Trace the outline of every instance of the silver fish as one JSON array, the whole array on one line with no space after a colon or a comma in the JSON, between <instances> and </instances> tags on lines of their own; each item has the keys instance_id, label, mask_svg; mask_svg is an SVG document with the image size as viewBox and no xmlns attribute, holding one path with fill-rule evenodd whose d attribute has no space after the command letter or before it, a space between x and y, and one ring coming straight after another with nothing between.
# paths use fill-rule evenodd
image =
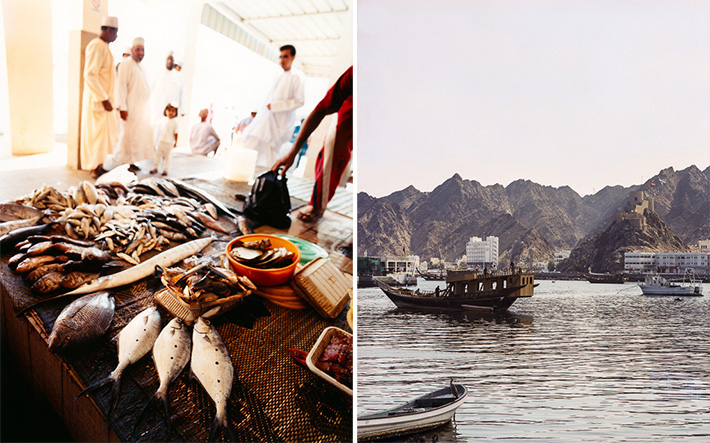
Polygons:
<instances>
[{"instance_id":1,"label":"silver fish","mask_svg":"<svg viewBox=\"0 0 710 443\"><path fill-rule=\"evenodd\" d=\"M28 219L40 216L42 212L33 207L14 202L8 202L4 203L0 203L0 221L4 222L23 219Z\"/></svg>"},{"instance_id":2,"label":"silver fish","mask_svg":"<svg viewBox=\"0 0 710 443\"><path fill-rule=\"evenodd\" d=\"M49 351L54 352L63 352L69 349L78 347L98 338L107 331L113 318L115 307L114 299L106 291L86 295L74 301L64 308L56 320L49 337Z\"/></svg>"},{"instance_id":3,"label":"silver fish","mask_svg":"<svg viewBox=\"0 0 710 443\"><path fill-rule=\"evenodd\" d=\"M74 400L85 394L108 384L112 384L112 393L113 401L108 412L109 417L118 403L122 373L129 365L139 360L151 350L161 330L161 324L160 315L156 307L150 307L138 314L122 329L118 336L118 365L107 377L87 387Z\"/></svg>"},{"instance_id":4,"label":"silver fish","mask_svg":"<svg viewBox=\"0 0 710 443\"><path fill-rule=\"evenodd\" d=\"M232 441L237 441L229 425L227 417L227 402L231 392L234 375L234 370L230 356L221 337L209 320L199 317L193 329L193 343L191 365L191 371L214 402L216 407L216 415L212 424L208 441L213 441L217 431L222 428Z\"/></svg>"},{"instance_id":5,"label":"silver fish","mask_svg":"<svg viewBox=\"0 0 710 443\"><path fill-rule=\"evenodd\" d=\"M160 382L159 386L156 392L146 404L139 415L137 423L153 399L161 403L167 424L167 433L169 437L171 428L168 395L168 387L179 375L190 360L191 348L191 335L188 327L178 318L174 318L165 326L155 342L153 349L153 358Z\"/></svg>"},{"instance_id":6,"label":"silver fish","mask_svg":"<svg viewBox=\"0 0 710 443\"><path fill-rule=\"evenodd\" d=\"M1 236L21 228L33 226L37 224L41 218L41 215L27 219L16 220L0 223L0 236Z\"/></svg>"}]
</instances>

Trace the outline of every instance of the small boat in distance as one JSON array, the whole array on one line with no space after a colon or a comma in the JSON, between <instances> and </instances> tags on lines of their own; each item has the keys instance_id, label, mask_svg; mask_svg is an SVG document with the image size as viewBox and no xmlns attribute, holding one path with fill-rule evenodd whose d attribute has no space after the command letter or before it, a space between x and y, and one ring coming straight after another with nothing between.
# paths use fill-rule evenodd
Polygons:
<instances>
[{"instance_id":1,"label":"small boat in distance","mask_svg":"<svg viewBox=\"0 0 710 443\"><path fill-rule=\"evenodd\" d=\"M674 282L670 281L665 278L658 275L650 275L645 277L644 283L639 284L643 294L647 296L669 295L674 296L702 296L702 284L700 280L695 279L694 274L690 273L688 282L684 277L682 282Z\"/></svg>"},{"instance_id":2,"label":"small boat in distance","mask_svg":"<svg viewBox=\"0 0 710 443\"><path fill-rule=\"evenodd\" d=\"M440 270L437 271L439 272L426 271L428 272L423 272L418 269L417 270L418 275L428 281L444 281L446 277L446 271Z\"/></svg>"},{"instance_id":3,"label":"small boat in distance","mask_svg":"<svg viewBox=\"0 0 710 443\"><path fill-rule=\"evenodd\" d=\"M628 280L628 276L626 273L620 272L612 274L608 273L592 273L590 267L589 272L584 274L585 278L591 283L601 283L622 284Z\"/></svg>"},{"instance_id":4,"label":"small boat in distance","mask_svg":"<svg viewBox=\"0 0 710 443\"><path fill-rule=\"evenodd\" d=\"M464 385L456 384L452 381L449 386L421 396L403 405L384 411L357 417L357 435L358 441L365 441L397 437L426 431L448 423L454 415L457 409L464 401L469 391Z\"/></svg>"}]
</instances>

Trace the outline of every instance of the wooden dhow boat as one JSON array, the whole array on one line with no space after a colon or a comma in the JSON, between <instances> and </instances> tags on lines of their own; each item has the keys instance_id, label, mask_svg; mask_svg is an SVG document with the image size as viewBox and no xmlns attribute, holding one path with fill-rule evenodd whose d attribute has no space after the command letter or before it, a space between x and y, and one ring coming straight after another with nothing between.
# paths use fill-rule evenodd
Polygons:
<instances>
[{"instance_id":1,"label":"wooden dhow boat","mask_svg":"<svg viewBox=\"0 0 710 443\"><path fill-rule=\"evenodd\" d=\"M463 385L452 382L449 386L421 396L403 405L384 411L357 417L357 435L358 441L365 441L397 437L426 431L448 423L454 415L457 409L464 402L469 390Z\"/></svg>"},{"instance_id":2,"label":"wooden dhow boat","mask_svg":"<svg viewBox=\"0 0 710 443\"><path fill-rule=\"evenodd\" d=\"M506 310L520 297L529 297L533 295L534 284L534 274L530 272L524 272L518 269L510 270L503 270L488 272L472 270L447 272L445 289L441 290L437 287L436 291L423 291L418 289L404 288L394 288L383 282L376 280L377 285L397 307L401 308L435 310L454 310L459 311L480 308L487 308L495 311Z\"/></svg>"}]
</instances>

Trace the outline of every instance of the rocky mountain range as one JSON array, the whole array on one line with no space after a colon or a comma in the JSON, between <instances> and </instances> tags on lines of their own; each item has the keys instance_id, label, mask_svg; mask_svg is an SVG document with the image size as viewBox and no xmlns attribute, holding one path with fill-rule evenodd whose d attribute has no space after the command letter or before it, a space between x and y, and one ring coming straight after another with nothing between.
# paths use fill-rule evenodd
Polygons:
<instances>
[{"instance_id":1,"label":"rocky mountain range","mask_svg":"<svg viewBox=\"0 0 710 443\"><path fill-rule=\"evenodd\" d=\"M542 185L526 180L517 180L504 187L500 184L485 186L474 180L465 180L457 173L430 192L421 192L412 186L378 199L365 193L358 193L358 255L386 255L417 254L425 261L438 256L450 262L464 256L466 243L471 236L481 237L490 235L499 236L499 262L504 263L511 260L520 263L545 262L552 258L554 251L574 248L579 244L597 244L588 239L601 234L615 222L617 213L624 210L630 191L641 190L655 201L655 210L660 221L685 244L695 244L700 239L710 238L710 168L702 171L693 165L681 171L666 168L642 185L628 187L608 186L594 194L582 197L567 186L556 188Z\"/></svg>"}]
</instances>

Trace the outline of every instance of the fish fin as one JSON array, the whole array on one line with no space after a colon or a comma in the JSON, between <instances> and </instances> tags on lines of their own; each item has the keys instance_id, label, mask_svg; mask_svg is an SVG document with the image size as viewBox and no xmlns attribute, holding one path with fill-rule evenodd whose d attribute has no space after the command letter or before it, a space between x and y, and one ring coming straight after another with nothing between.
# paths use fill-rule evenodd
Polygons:
<instances>
[{"instance_id":1,"label":"fish fin","mask_svg":"<svg viewBox=\"0 0 710 443\"><path fill-rule=\"evenodd\" d=\"M92 392L114 381L112 377L110 376L109 376L93 384L88 386L83 390L75 397L73 401L75 401L84 394Z\"/></svg>"},{"instance_id":2,"label":"fish fin","mask_svg":"<svg viewBox=\"0 0 710 443\"><path fill-rule=\"evenodd\" d=\"M111 416L117 405L120 396L121 376L119 375L115 380L112 389L112 394L113 402L112 402L108 412L108 417L112 417Z\"/></svg>"},{"instance_id":3,"label":"fish fin","mask_svg":"<svg viewBox=\"0 0 710 443\"><path fill-rule=\"evenodd\" d=\"M209 436L208 441L216 441L215 438L220 429L222 430L224 434L228 441L236 442L240 440L238 440L234 431L225 416L224 423L220 423L219 419L216 415L212 423Z\"/></svg>"},{"instance_id":4,"label":"fish fin","mask_svg":"<svg viewBox=\"0 0 710 443\"><path fill-rule=\"evenodd\" d=\"M162 402L163 410L165 417L166 424L167 430L165 441L167 441L170 435L171 431L171 417L169 407L169 401L167 393L166 394L166 395L160 398L161 402Z\"/></svg>"},{"instance_id":5,"label":"fish fin","mask_svg":"<svg viewBox=\"0 0 710 443\"><path fill-rule=\"evenodd\" d=\"M137 427L147 409L147 408L150 404L156 398L157 392L157 390L150 399L145 403L137 417L132 430L131 435L134 435Z\"/></svg>"}]
</instances>

